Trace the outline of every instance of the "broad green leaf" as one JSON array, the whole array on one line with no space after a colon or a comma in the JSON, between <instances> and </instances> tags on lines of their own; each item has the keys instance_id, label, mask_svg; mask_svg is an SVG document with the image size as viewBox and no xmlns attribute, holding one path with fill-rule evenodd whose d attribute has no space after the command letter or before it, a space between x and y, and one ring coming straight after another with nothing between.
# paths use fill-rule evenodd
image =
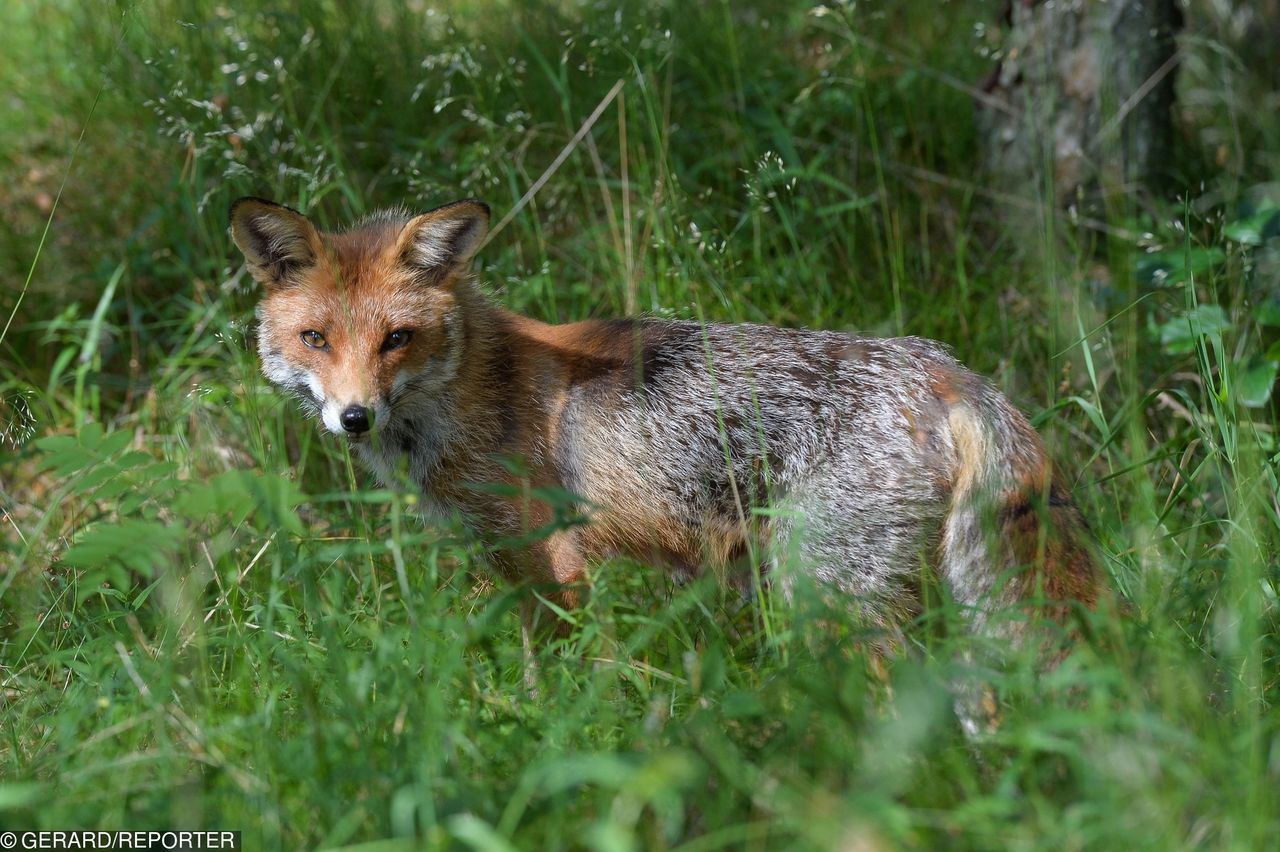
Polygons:
<instances>
[{"instance_id":1,"label":"broad green leaf","mask_svg":"<svg viewBox=\"0 0 1280 852\"><path fill-rule=\"evenodd\" d=\"M1225 253L1221 248L1214 246L1205 248L1179 248L1147 254L1138 259L1136 270L1136 276L1139 283L1149 286L1165 286L1183 283L1193 278L1200 278L1225 260Z\"/></svg>"},{"instance_id":2,"label":"broad green leaf","mask_svg":"<svg viewBox=\"0 0 1280 852\"><path fill-rule=\"evenodd\" d=\"M1195 350L1198 339L1202 336L1220 334L1228 330L1233 326L1223 310L1219 305L1201 305L1182 315L1169 320L1159 328L1160 341L1165 351L1171 354L1186 354Z\"/></svg>"},{"instance_id":3,"label":"broad green leaf","mask_svg":"<svg viewBox=\"0 0 1280 852\"><path fill-rule=\"evenodd\" d=\"M76 445L61 450L48 456L39 463L39 469L50 471L60 477L65 477L89 467L98 461L98 455Z\"/></svg>"},{"instance_id":4,"label":"broad green leaf","mask_svg":"<svg viewBox=\"0 0 1280 852\"><path fill-rule=\"evenodd\" d=\"M135 611L141 608L154 590L159 586L162 578L158 578L139 592L131 602L131 606Z\"/></svg>"},{"instance_id":5,"label":"broad green leaf","mask_svg":"<svg viewBox=\"0 0 1280 852\"><path fill-rule=\"evenodd\" d=\"M114 599L123 603L128 603L128 595L116 587L109 585L99 585L91 587L87 586L82 588L78 597L79 603L95 595L103 595ZM123 579L127 583L127 574Z\"/></svg>"},{"instance_id":6,"label":"broad green leaf","mask_svg":"<svg viewBox=\"0 0 1280 852\"><path fill-rule=\"evenodd\" d=\"M1227 238L1243 245L1258 246L1280 233L1280 208L1269 207L1245 218L1228 223L1223 229L1223 235Z\"/></svg>"},{"instance_id":7,"label":"broad green leaf","mask_svg":"<svg viewBox=\"0 0 1280 852\"><path fill-rule=\"evenodd\" d=\"M150 495L141 490L129 490L130 483L123 478L117 481L121 483L121 487L111 485L103 487L111 489L111 496L116 496L118 492L124 494L117 508L118 515L127 516L134 515L148 499Z\"/></svg>"},{"instance_id":8,"label":"broad green leaf","mask_svg":"<svg viewBox=\"0 0 1280 852\"><path fill-rule=\"evenodd\" d=\"M84 425L81 429L78 436L81 446L90 450L96 450L103 439L103 430L101 425L95 422L91 422Z\"/></svg>"},{"instance_id":9,"label":"broad green leaf","mask_svg":"<svg viewBox=\"0 0 1280 852\"><path fill-rule=\"evenodd\" d=\"M36 447L43 452L49 454L57 454L66 452L72 449L78 449L80 445L75 436L60 434L46 436L38 439L34 442Z\"/></svg>"},{"instance_id":10,"label":"broad green leaf","mask_svg":"<svg viewBox=\"0 0 1280 852\"><path fill-rule=\"evenodd\" d=\"M1240 403L1247 407L1258 408L1266 405L1271 397L1280 362L1274 360L1254 359L1239 376L1236 390Z\"/></svg>"},{"instance_id":11,"label":"broad green leaf","mask_svg":"<svg viewBox=\"0 0 1280 852\"><path fill-rule=\"evenodd\" d=\"M130 491L142 500L155 497L150 488L144 489L138 489L138 482L136 476L116 470L114 476L103 482L93 495L96 500L103 501L113 500ZM117 512L123 516L131 515L136 506L135 502L130 499L128 511L124 501L116 508ZM104 466L104 469L114 469L114 466Z\"/></svg>"},{"instance_id":12,"label":"broad green leaf","mask_svg":"<svg viewBox=\"0 0 1280 852\"><path fill-rule=\"evenodd\" d=\"M35 783L7 783L0 786L0 811L9 810L26 806L33 803L45 793L45 786Z\"/></svg>"},{"instance_id":13,"label":"broad green leaf","mask_svg":"<svg viewBox=\"0 0 1280 852\"><path fill-rule=\"evenodd\" d=\"M105 523L90 528L63 554L62 561L71 566L88 568L118 565L147 574L168 560L177 547L181 536L180 529L154 521L127 519L114 523Z\"/></svg>"},{"instance_id":14,"label":"broad green leaf","mask_svg":"<svg viewBox=\"0 0 1280 852\"><path fill-rule=\"evenodd\" d=\"M124 480L120 470L115 464L103 463L91 470L82 477L77 484L76 489L79 493L86 496L105 483L114 478Z\"/></svg>"},{"instance_id":15,"label":"broad green leaf","mask_svg":"<svg viewBox=\"0 0 1280 852\"><path fill-rule=\"evenodd\" d=\"M1256 304L1253 310L1253 317L1260 324L1270 326L1280 326L1280 298L1271 295Z\"/></svg>"},{"instance_id":16,"label":"broad green leaf","mask_svg":"<svg viewBox=\"0 0 1280 852\"><path fill-rule=\"evenodd\" d=\"M296 484L280 476L233 469L219 474L203 485L189 489L177 500L176 509L187 518L198 519L218 514L230 513L233 523L238 523L255 512L266 526L300 534L304 528L294 508L305 499Z\"/></svg>"},{"instance_id":17,"label":"broad green leaf","mask_svg":"<svg viewBox=\"0 0 1280 852\"><path fill-rule=\"evenodd\" d=\"M135 450L123 454L120 458L116 460L118 465L123 469L133 468L145 463L153 461L154 457L150 454L143 451Z\"/></svg>"},{"instance_id":18,"label":"broad green leaf","mask_svg":"<svg viewBox=\"0 0 1280 852\"><path fill-rule=\"evenodd\" d=\"M109 433L103 439L97 449L100 454L104 456L108 456L113 455L123 449L133 440L134 436L132 432L122 430Z\"/></svg>"}]
</instances>

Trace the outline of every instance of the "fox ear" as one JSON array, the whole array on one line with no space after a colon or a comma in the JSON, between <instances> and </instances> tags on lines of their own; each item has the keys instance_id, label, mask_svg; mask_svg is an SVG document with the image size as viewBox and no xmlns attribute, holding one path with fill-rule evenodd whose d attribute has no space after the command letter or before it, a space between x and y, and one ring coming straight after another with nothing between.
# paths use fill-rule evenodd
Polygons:
<instances>
[{"instance_id":1,"label":"fox ear","mask_svg":"<svg viewBox=\"0 0 1280 852\"><path fill-rule=\"evenodd\" d=\"M243 254L250 273L259 283L268 288L286 287L295 281L298 273L314 265L317 261L320 244L318 233L306 217L295 210L260 198L244 197L232 203L229 216L232 238Z\"/></svg>"},{"instance_id":2,"label":"fox ear","mask_svg":"<svg viewBox=\"0 0 1280 852\"><path fill-rule=\"evenodd\" d=\"M400 263L422 276L428 283L436 284L465 269L488 233L490 211L488 205L476 199L468 199L446 205L413 218L405 226L400 236L398 247Z\"/></svg>"}]
</instances>

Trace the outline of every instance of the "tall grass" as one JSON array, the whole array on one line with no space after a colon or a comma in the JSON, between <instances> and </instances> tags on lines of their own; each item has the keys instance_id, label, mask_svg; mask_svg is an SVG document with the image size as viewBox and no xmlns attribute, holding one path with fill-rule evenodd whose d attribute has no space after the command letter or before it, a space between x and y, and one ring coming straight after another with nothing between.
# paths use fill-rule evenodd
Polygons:
<instances>
[{"instance_id":1,"label":"tall grass","mask_svg":"<svg viewBox=\"0 0 1280 852\"><path fill-rule=\"evenodd\" d=\"M1280 359L1275 121L1267 69L1254 69L1222 4L1192 4L1182 75L1182 197L1108 211L1099 231L1044 212L1053 229L1036 239L978 178L971 103L961 84L988 70L992 6L927 2L836 4L819 12L784 4L428 4L161 0L144 4L15 3L0 11L0 84L11 112L1 127L0 321L15 311L0 357L0 825L242 828L249 848L337 846L676 848L1271 848L1280 837L1275 370ZM460 530L419 520L412 495L374 490L362 470L259 377L251 340L254 292L225 233L225 208L239 194L268 195L333 226L381 205L425 206L480 195L502 216L545 174L547 182L486 247L477 269L497 300L548 321L635 312L935 337L1004 387L1045 432L1101 542L1123 610L1096 618L1090 640L1053 673L1017 657L998 671L973 671L944 601L908 630L906 652L878 662L875 635L814 599L746 601L706 580L678 587L649 567L616 560L592 570L588 602L565 637L538 653L537 700L529 698L515 612L529 590L492 584L481 547ZM999 685L1003 726L978 742L963 738L950 710L949 686L977 676ZM619 80L624 86L557 169L546 172ZM35 251L62 179L67 180L38 260Z\"/></svg>"}]
</instances>

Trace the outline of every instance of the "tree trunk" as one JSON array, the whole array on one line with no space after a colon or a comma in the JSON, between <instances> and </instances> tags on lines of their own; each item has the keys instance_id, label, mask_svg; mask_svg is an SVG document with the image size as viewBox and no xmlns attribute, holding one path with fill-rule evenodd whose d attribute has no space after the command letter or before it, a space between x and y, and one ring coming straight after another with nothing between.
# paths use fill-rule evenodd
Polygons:
<instances>
[{"instance_id":1,"label":"tree trunk","mask_svg":"<svg viewBox=\"0 0 1280 852\"><path fill-rule=\"evenodd\" d=\"M1176 0L1012 0L1007 8L1000 63L983 87L989 96L980 106L979 119L987 170L997 189L1019 196L1089 211L1103 197L1144 188L1158 194L1168 174L1172 133L1176 33L1182 22Z\"/></svg>"}]
</instances>

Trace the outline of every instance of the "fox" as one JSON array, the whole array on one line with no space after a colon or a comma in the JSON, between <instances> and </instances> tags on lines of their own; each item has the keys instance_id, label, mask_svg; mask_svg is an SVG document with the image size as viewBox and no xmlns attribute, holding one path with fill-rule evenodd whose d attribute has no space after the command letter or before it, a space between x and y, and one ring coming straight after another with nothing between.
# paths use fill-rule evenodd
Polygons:
<instances>
[{"instance_id":1,"label":"fox","mask_svg":"<svg viewBox=\"0 0 1280 852\"><path fill-rule=\"evenodd\" d=\"M1099 602L1101 574L1091 534L1035 428L990 382L960 364L941 343L917 337L876 338L829 331L646 318L595 319L553 325L504 309L484 294L470 264L489 234L490 207L476 198L461 200L415 215L398 208L375 213L342 231L322 232L301 212L264 199L245 196L230 206L230 234L263 294L257 308L257 345L264 377L292 395L389 487L411 483L426 514L460 516L483 536L526 542L494 554L496 571L514 580L545 584L564 608L578 606L590 566L618 554L689 576L712 570L725 577L755 554L763 574L780 573L783 554L830 592L847 597L870 623L894 630L921 607L921 571L945 588L976 632L1017 642L1028 619L995 617L1002 608L1040 608L1059 621ZM582 523L556 524L555 506L526 498L531 487L572 494L583 510Z\"/></svg>"}]
</instances>

